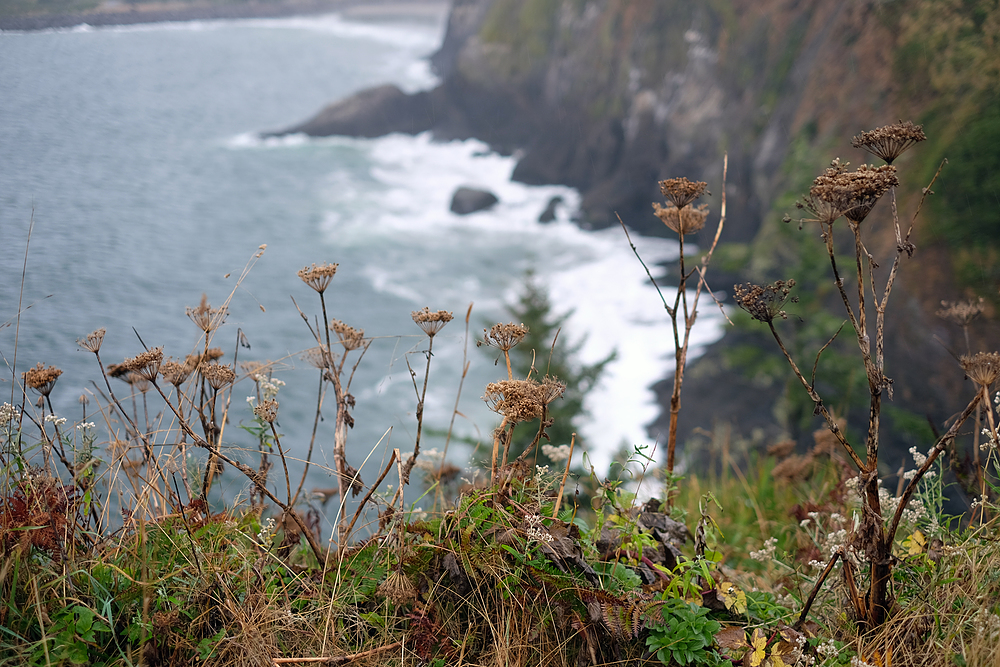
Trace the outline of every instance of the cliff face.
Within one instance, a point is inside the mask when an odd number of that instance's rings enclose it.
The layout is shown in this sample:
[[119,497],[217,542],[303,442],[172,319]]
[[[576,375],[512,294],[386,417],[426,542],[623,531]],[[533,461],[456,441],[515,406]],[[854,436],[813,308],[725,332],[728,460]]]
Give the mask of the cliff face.
[[[969,391],[946,348],[964,353],[964,338],[933,316],[941,300],[980,295],[995,299],[1000,268],[1000,207],[989,208],[989,196],[1000,191],[1000,168],[996,147],[983,151],[992,136],[1000,142],[1000,13],[996,0],[917,0],[907,3],[848,0],[712,0],[698,4],[681,0],[454,0],[445,42],[433,61],[444,82],[436,90],[408,97],[382,89],[382,107],[354,99],[336,105],[291,132],[374,134],[432,129],[438,138],[478,137],[501,151],[520,155],[513,178],[529,183],[560,183],[576,187],[584,194],[580,225],[598,228],[616,223],[616,212],[631,227],[650,234],[666,234],[649,205],[661,200],[656,181],[681,175],[709,182],[709,205],[718,210],[723,154],[728,153],[726,251],[715,264],[712,287],[726,290],[736,280],[790,278],[817,268],[804,244],[817,242],[815,229],[795,234],[779,220],[833,156],[858,164],[875,159],[850,147],[851,135],[904,118],[926,123],[929,140],[895,162],[900,170],[899,208],[906,221],[940,158],[952,150],[964,151],[967,179],[952,179],[949,188],[962,196],[926,208],[915,229],[918,257],[905,264],[892,298],[887,368],[894,376],[899,409],[919,421],[927,414],[937,425],[962,405]],[[757,427],[809,438],[810,416],[790,414],[788,393],[802,390],[749,372],[728,354],[741,345],[773,345],[746,331],[728,336],[689,371],[681,433],[712,426],[723,393],[727,412],[746,430]],[[887,205],[871,215],[871,248],[883,261],[895,248]],[[972,351],[995,348],[996,327],[973,332]],[[842,412],[863,425],[867,416],[844,404]],[[975,204],[976,216],[961,218],[959,208]],[[825,341],[806,340],[810,356]],[[761,405],[786,405],[779,417]],[[829,278],[821,277],[812,286],[829,290]]]

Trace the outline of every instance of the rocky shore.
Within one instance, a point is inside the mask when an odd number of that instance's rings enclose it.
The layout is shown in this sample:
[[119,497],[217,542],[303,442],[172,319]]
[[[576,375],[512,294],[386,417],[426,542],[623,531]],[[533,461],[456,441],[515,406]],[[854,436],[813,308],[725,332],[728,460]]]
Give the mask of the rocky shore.
[[441,12],[447,4],[445,0],[276,0],[274,1],[229,3],[191,2],[168,2],[125,5],[107,3],[94,10],[83,12],[42,14],[18,16],[0,16],[0,30],[25,31],[72,27],[84,24],[92,26],[123,25],[163,22],[252,18],[274,18],[307,15],[317,15],[335,12],[358,16],[413,14],[430,16]]

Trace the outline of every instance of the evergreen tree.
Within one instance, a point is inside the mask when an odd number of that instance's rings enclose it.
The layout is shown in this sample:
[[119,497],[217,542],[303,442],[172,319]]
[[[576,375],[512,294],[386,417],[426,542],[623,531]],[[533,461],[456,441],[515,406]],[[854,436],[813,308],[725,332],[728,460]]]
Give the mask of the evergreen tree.
[[[615,352],[593,364],[582,364],[576,358],[586,339],[571,341],[561,329],[573,311],[555,314],[547,292],[529,271],[516,302],[507,306],[506,310],[514,321],[525,325],[530,330],[522,342],[511,350],[512,367],[516,378],[532,377],[540,381],[546,375],[554,377],[567,385],[562,397],[548,406],[548,417],[553,423],[546,431],[550,439],[550,444],[543,438],[535,455],[538,463],[549,461],[541,452],[541,444],[569,445],[573,432],[577,433],[577,446],[583,444],[579,430],[579,420],[586,415],[584,399],[599,380],[605,368],[616,356]],[[520,454],[532,443],[540,424],[536,420],[519,426],[511,444],[511,458]]]

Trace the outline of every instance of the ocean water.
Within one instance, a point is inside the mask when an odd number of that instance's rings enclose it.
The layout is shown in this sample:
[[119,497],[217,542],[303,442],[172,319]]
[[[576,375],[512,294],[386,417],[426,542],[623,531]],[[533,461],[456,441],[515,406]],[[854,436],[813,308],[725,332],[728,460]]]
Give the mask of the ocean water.
[[[231,361],[241,331],[251,346],[239,351],[240,360],[278,360],[280,432],[292,458],[306,454],[316,397],[317,372],[299,357],[313,342],[291,299],[311,317],[319,315],[318,297],[295,276],[298,269],[314,262],[339,262],[340,268],[326,294],[329,313],[375,338],[353,381],[356,426],[349,435],[349,458],[362,472],[370,482],[388,447],[413,450],[416,399],[406,360],[422,380],[426,342],[409,315],[422,307],[452,310],[457,318],[436,337],[424,423],[431,429],[445,430],[456,400],[465,343],[463,318],[471,302],[470,335],[502,319],[529,270],[547,287],[557,312],[572,312],[563,335],[584,342],[580,360],[593,362],[616,348],[619,357],[590,398],[591,417],[583,428],[599,473],[622,444],[652,444],[643,427],[658,414],[649,386],[672,371],[671,333],[662,306],[619,228],[586,233],[570,221],[580,197],[569,187],[530,187],[509,181],[515,160],[495,154],[479,141],[435,143],[426,135],[374,139],[287,137],[262,141],[259,134],[301,121],[328,103],[371,85],[390,82],[412,91],[435,85],[426,57],[441,43],[445,22],[445,14],[355,21],[341,16],[157,24],[0,34],[0,363],[0,400],[21,402],[10,379],[38,361],[64,369],[53,395],[57,412],[75,421],[83,417],[78,398],[101,379],[92,354],[78,349],[74,342],[99,326],[108,330],[101,356],[110,363],[142,352],[138,337],[177,358],[196,349],[200,333],[184,314],[205,293],[214,306],[230,299],[230,316],[213,341]],[[467,441],[487,440],[498,420],[480,400],[485,383],[500,377],[501,366],[469,340],[470,371],[461,396],[456,432]],[[501,200],[493,210],[459,218],[447,210],[452,193],[460,184],[490,188]],[[332,401],[329,397],[308,488],[334,485],[323,465],[331,464]],[[253,387],[245,381],[235,387],[225,446],[253,446],[238,426],[252,419],[244,399]],[[676,245],[663,239],[637,239],[648,264],[676,257]],[[696,347],[719,336],[721,321],[707,303],[693,335]],[[536,220],[555,194],[566,201],[553,224]],[[466,466],[473,445],[453,442],[448,458]],[[243,280],[240,275],[262,243],[268,247]],[[228,493],[237,493],[244,483],[233,474],[224,479]],[[442,446],[437,436],[425,439],[425,448]],[[163,408],[150,400],[152,417]]]

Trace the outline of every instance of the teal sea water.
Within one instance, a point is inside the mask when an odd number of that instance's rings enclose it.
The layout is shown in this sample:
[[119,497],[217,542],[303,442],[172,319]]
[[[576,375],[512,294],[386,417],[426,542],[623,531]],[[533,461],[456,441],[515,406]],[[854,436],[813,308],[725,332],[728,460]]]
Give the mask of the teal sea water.
[[[651,442],[642,427],[658,413],[648,386],[669,374],[672,364],[671,337],[663,309],[619,229],[583,232],[569,220],[580,197],[566,187],[530,187],[509,181],[514,159],[493,154],[479,141],[435,143],[427,136],[391,136],[373,140],[291,137],[261,141],[259,133],[297,123],[328,103],[370,85],[391,82],[413,91],[436,83],[425,59],[441,43],[444,13],[433,17],[360,21],[337,16],[164,24],[0,34],[0,355],[0,401],[21,400],[10,379],[27,367],[41,361],[64,369],[53,395],[57,412],[77,421],[83,415],[77,398],[101,378],[92,354],[78,349],[74,342],[99,326],[108,330],[101,356],[110,363],[142,351],[133,327],[147,344],[180,358],[197,346],[199,332],[183,313],[206,293],[214,306],[232,296],[229,318],[214,340],[230,362],[241,330],[252,347],[240,350],[240,360],[280,360],[275,376],[284,381],[278,424],[293,457],[305,455],[316,400],[317,372],[298,356],[313,343],[289,296],[310,316],[319,313],[318,297],[295,276],[298,269],[313,262],[338,262],[341,266],[327,294],[329,313],[376,338],[354,380],[356,426],[349,436],[349,458],[358,467],[387,430],[393,429],[362,473],[370,482],[386,445],[412,451],[416,399],[406,360],[422,375],[426,343],[409,314],[423,306],[454,311],[456,318],[436,339],[425,418],[430,428],[447,428],[461,375],[465,312],[472,302],[471,334],[498,320],[529,269],[547,286],[558,311],[574,311],[563,334],[576,341],[587,335],[582,357],[594,361],[616,348],[620,356],[591,398],[592,418],[585,427],[595,461],[602,466],[622,443]],[[480,400],[484,383],[499,377],[501,368],[469,341],[471,367],[460,403],[459,434],[486,440],[497,421]],[[501,201],[490,211],[459,218],[447,210],[451,194],[458,185],[487,186]],[[245,381],[234,388],[227,446],[251,446],[252,440],[236,426],[251,419],[245,400],[252,387]],[[640,250],[648,263],[671,258],[677,250],[668,240],[641,239]],[[707,304],[694,335],[697,344],[717,337],[721,320]],[[536,220],[554,194],[568,202],[551,225]],[[332,419],[320,427],[318,462],[329,463]],[[332,487],[329,472],[316,468],[306,487]],[[237,278],[262,243],[268,248],[237,288]],[[450,450],[456,463],[465,464],[472,448],[458,443]],[[22,276],[29,223],[34,220],[22,293]],[[227,492],[237,493],[244,481],[229,475]],[[425,447],[441,447],[440,439],[431,437]]]

